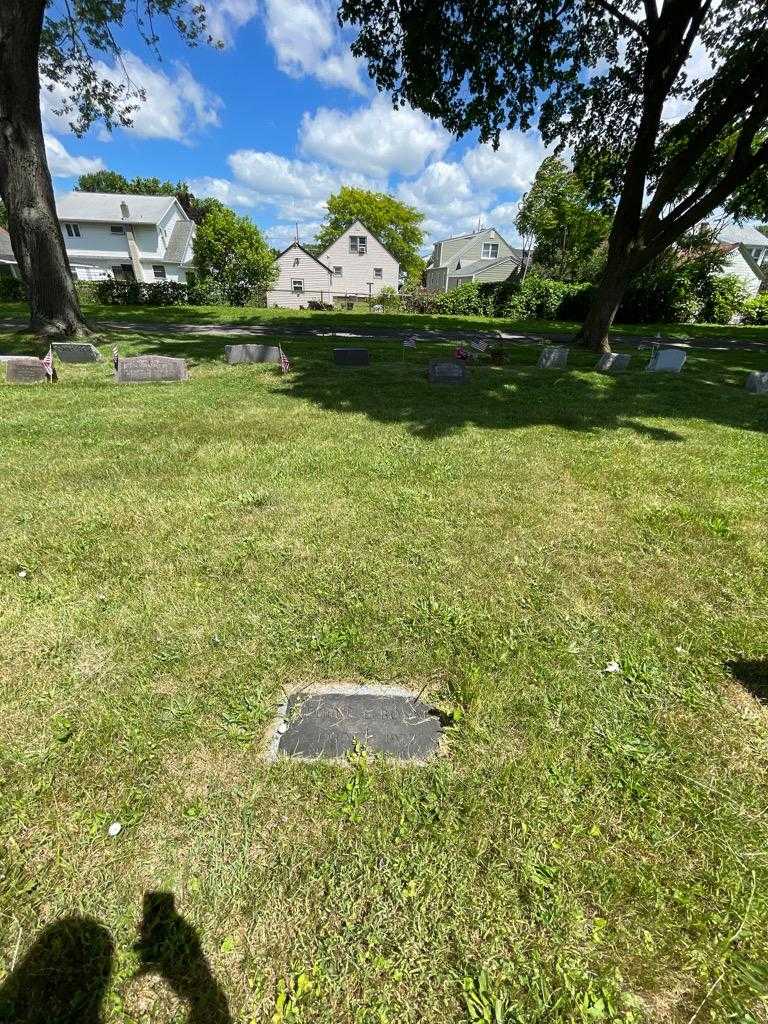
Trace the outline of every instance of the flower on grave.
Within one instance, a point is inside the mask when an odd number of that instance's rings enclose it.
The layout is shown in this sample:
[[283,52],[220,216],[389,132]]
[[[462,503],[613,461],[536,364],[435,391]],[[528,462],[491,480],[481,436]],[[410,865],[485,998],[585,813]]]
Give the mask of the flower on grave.
[[464,360],[469,360],[469,352],[462,346],[458,346],[455,350],[454,355],[457,359]]

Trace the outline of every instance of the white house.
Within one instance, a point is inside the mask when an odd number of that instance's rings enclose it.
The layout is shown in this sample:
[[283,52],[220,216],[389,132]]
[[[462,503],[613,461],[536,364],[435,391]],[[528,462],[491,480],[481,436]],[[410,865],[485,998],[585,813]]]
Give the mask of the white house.
[[444,292],[470,282],[486,283],[506,280],[513,273],[521,268],[523,256],[522,251],[512,248],[495,228],[490,227],[471,233],[447,238],[434,243],[433,250],[426,264],[425,281],[427,290],[433,292]]
[[747,225],[742,227],[732,224],[720,229],[717,235],[719,245],[727,255],[727,260],[722,273],[738,276],[751,296],[756,296],[758,292],[768,290],[768,237],[755,227]]
[[361,221],[357,220],[316,258],[295,242],[278,256],[279,277],[272,289],[267,292],[267,305],[297,308],[305,306],[311,301],[330,303],[359,299],[374,299],[384,287],[399,288],[399,263]]
[[[73,277],[82,280],[97,280],[111,278],[144,282],[162,280],[185,282],[187,271],[192,261],[192,244],[195,226],[175,197],[72,192],[56,199],[57,212]],[[8,240],[0,238],[0,262],[18,277],[18,270]]]

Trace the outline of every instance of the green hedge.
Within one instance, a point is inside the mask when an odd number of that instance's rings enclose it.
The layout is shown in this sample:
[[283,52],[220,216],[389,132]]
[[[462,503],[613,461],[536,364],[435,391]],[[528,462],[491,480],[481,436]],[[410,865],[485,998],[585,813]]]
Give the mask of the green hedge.
[[11,277],[0,277],[0,301],[7,302],[26,301],[26,291],[22,281],[19,279]]
[[762,293],[745,301],[742,319],[745,324],[756,325],[768,325],[768,293]]

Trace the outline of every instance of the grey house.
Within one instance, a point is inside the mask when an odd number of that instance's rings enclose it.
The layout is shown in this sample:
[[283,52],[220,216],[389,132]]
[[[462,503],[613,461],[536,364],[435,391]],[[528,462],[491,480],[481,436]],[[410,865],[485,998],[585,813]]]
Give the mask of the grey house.
[[503,281],[521,268],[523,257],[522,250],[512,248],[495,228],[486,228],[474,233],[451,237],[434,243],[433,251],[427,262],[425,273],[426,290],[433,292],[446,291],[470,282],[485,283]]
[[735,224],[729,224],[719,230],[717,237],[720,247],[727,255],[727,261],[724,267],[723,273],[737,276],[741,281],[750,295],[755,296],[760,292],[768,291],[768,235],[763,234],[758,228],[750,225],[739,226]]

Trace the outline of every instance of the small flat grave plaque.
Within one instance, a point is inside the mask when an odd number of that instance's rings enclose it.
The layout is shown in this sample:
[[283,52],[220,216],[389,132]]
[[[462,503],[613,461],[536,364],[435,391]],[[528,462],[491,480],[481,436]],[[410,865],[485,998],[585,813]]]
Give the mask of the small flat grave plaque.
[[758,394],[768,394],[768,372],[754,371],[749,373],[746,383],[746,390],[751,393]]
[[368,366],[370,363],[370,354],[368,349],[351,347],[333,348],[334,364],[341,366]]
[[428,369],[428,380],[432,383],[447,383],[452,384],[468,382],[468,374],[466,366],[462,361],[454,360],[443,360],[435,359],[430,361]]
[[48,379],[45,368],[39,358],[34,357],[14,356],[6,359],[6,379],[7,383],[32,384],[44,382]]
[[685,352],[674,348],[668,348],[666,349],[660,349],[654,352],[646,368],[646,372],[666,372],[679,373],[685,363],[687,356]]
[[538,369],[557,369],[566,367],[568,358],[568,349],[564,346],[546,346],[541,353],[538,363]]
[[631,358],[630,354],[612,353],[604,353],[599,359],[595,367],[596,372],[609,373],[621,372],[627,369]]
[[95,363],[101,361],[101,354],[95,346],[89,343],[70,343],[54,342],[52,345],[53,352],[60,358],[63,363],[74,364]]
[[289,697],[286,715],[288,729],[280,736],[278,751],[280,755],[302,758],[342,758],[353,750],[356,742],[370,750],[403,760],[421,760],[434,753],[438,747],[442,731],[441,717],[438,712],[413,697],[400,694],[385,695],[364,693],[330,693]]
[[250,363],[269,363],[280,364],[280,357],[281,351],[280,346],[261,344],[234,344],[225,346],[226,359],[229,364]]
[[145,355],[119,359],[115,378],[118,383],[165,382],[185,381],[189,377],[185,361],[180,358],[155,355]]

